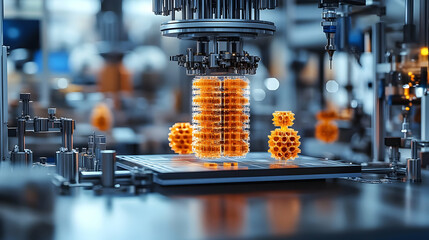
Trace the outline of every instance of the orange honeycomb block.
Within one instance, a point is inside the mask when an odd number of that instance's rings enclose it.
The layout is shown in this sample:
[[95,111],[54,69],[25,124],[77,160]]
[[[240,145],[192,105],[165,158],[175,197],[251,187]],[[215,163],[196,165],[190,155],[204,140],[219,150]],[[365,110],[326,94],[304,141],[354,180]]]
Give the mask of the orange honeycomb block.
[[232,141],[226,140],[223,146],[223,148],[224,156],[235,157],[240,157],[246,155],[249,150],[248,142],[247,144],[246,142],[239,140],[241,141]]
[[321,121],[316,125],[315,132],[315,137],[319,140],[326,143],[332,143],[338,140],[339,134],[339,129],[335,122],[331,121]]
[[169,138],[169,145],[174,152],[180,154],[191,154],[192,152],[192,126],[188,123],[175,123],[170,129]]
[[288,129],[280,129],[278,128],[271,132],[268,143],[269,144],[269,148],[268,152],[270,152],[272,157],[281,160],[295,159],[299,155],[297,154],[301,152],[299,148],[300,144],[298,132],[292,129],[286,128]]
[[292,126],[295,118],[293,113],[290,111],[277,111],[273,113],[273,124],[278,127],[284,128]]
[[193,97],[192,101],[193,107],[193,123],[194,127],[193,136],[193,150],[198,158],[218,158],[222,156],[239,157],[246,155],[249,150],[248,140],[249,134],[247,130],[249,126],[249,119],[248,112],[249,100],[246,96],[248,89],[248,82],[245,78],[214,77],[200,77],[193,80]]

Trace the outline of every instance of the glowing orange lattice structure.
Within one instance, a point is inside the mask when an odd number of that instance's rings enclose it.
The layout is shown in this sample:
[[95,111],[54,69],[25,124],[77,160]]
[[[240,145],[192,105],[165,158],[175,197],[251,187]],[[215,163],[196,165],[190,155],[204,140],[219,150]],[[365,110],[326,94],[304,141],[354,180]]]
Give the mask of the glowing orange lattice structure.
[[315,137],[319,140],[326,143],[332,143],[338,140],[339,134],[339,129],[335,122],[333,121],[321,121],[316,125],[315,132]]
[[280,127],[271,132],[271,135],[267,136],[269,137],[268,145],[269,143],[269,148],[268,152],[270,152],[272,157],[279,160],[284,160],[295,159],[301,151],[299,148],[300,144],[300,137],[297,131],[289,127],[293,125],[294,115],[291,111],[283,112],[277,111],[272,115],[274,116],[273,121],[273,125]]
[[320,111],[316,116],[316,117],[319,121],[316,126],[315,129],[315,137],[319,140],[326,143],[332,143],[338,140],[339,136],[339,129],[336,123],[335,124],[335,120],[339,118],[337,112],[330,110],[326,110],[324,111]]
[[295,120],[294,114],[292,112],[288,111],[275,111],[277,112],[273,113],[273,124],[278,127],[288,127],[293,125],[293,121]]
[[191,124],[187,123],[175,123],[170,129],[169,138],[168,138],[170,143],[169,144],[171,148],[175,153],[182,154],[191,154],[192,152],[192,128]]
[[249,140],[249,92],[249,85],[247,79],[242,77],[196,77],[193,82],[193,150],[198,158],[219,158],[223,156],[234,157],[240,157],[245,156],[249,150],[248,138]]

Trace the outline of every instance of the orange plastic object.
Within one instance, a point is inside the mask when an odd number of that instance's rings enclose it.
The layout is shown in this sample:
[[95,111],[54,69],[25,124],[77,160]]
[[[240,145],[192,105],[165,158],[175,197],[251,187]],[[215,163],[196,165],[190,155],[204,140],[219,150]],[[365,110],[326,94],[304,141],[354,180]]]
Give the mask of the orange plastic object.
[[111,129],[113,124],[113,116],[111,111],[107,105],[103,103],[99,103],[92,111],[91,116],[91,125],[101,131],[107,131]]
[[225,162],[224,161],[223,166],[228,168],[229,167],[237,167],[238,166],[238,162]]
[[240,77],[233,78],[229,77],[198,77],[193,80],[193,86],[193,150],[198,158],[219,158],[223,156],[234,157],[240,157],[245,156],[249,150],[248,138],[249,140],[249,112],[248,108],[249,104],[248,91],[249,85],[247,79]]
[[279,160],[284,160],[295,159],[301,151],[299,148],[300,144],[298,132],[288,127],[293,125],[294,115],[292,112],[288,111],[289,112],[277,112],[273,113],[274,118],[273,119],[274,125],[282,127],[271,131],[271,135],[267,136],[269,137],[268,145],[269,143],[269,148],[268,152],[270,152],[272,157]]
[[315,132],[315,137],[319,140],[326,143],[331,143],[337,141],[339,136],[339,129],[335,122],[331,121],[321,121],[316,125]]
[[188,123],[175,123],[170,129],[169,138],[168,138],[170,143],[169,144],[172,149],[175,153],[182,154],[191,154],[192,152],[192,126]]
[[340,118],[336,111],[332,110],[323,110],[325,111],[320,111],[316,116],[316,117],[319,121],[317,124],[315,128],[315,137],[319,140],[326,143],[332,143],[338,140],[339,134],[339,129],[336,123],[335,122],[336,119]]
[[324,111],[320,111],[316,116],[316,117],[318,120],[327,121],[332,121],[338,118],[339,117],[337,112],[333,110],[326,110]]
[[295,118],[293,113],[289,111],[277,111],[273,113],[273,122],[274,126],[285,128],[283,127],[289,127],[293,125],[293,122]]
[[217,163],[205,162],[203,165],[204,167],[209,168],[217,168],[218,166],[218,164]]

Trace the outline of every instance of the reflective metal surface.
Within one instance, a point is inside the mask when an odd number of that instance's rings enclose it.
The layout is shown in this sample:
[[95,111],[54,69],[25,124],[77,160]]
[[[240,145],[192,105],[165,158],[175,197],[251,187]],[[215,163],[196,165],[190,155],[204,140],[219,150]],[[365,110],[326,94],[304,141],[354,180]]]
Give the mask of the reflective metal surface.
[[347,180],[329,181],[300,181],[278,183],[237,184],[191,187],[156,187],[153,193],[139,196],[129,195],[96,197],[90,191],[75,192],[75,198],[64,196],[58,198],[56,209],[56,239],[250,239],[275,239],[285,237],[297,239],[424,239],[429,233],[428,203],[429,189],[429,171],[423,171],[423,184],[396,183],[384,184],[359,183]]

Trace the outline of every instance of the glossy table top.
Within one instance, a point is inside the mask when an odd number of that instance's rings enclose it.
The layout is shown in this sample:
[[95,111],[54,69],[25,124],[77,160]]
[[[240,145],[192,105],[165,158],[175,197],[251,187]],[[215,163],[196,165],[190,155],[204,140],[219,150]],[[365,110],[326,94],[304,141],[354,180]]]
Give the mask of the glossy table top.
[[422,184],[395,183],[371,184],[342,179],[337,180],[295,181],[277,183],[231,184],[179,187],[157,187],[150,193],[138,195],[123,194],[96,196],[92,191],[80,190],[72,196],[59,196],[55,208],[55,239],[272,239],[288,237],[294,239],[331,239],[335,238],[360,239],[429,239],[429,171],[424,170]]

